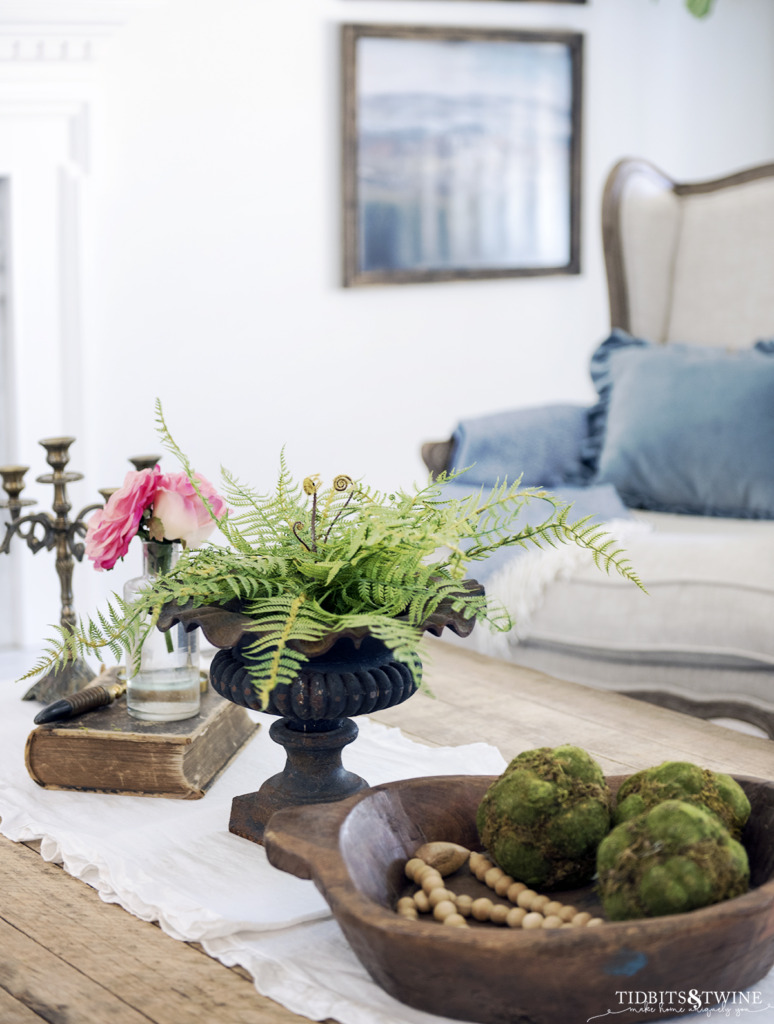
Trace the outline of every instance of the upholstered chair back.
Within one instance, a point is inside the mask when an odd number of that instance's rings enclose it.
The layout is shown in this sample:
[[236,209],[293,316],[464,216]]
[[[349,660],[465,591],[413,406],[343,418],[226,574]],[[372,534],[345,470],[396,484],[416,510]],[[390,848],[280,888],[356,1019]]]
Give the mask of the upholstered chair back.
[[752,168],[721,179],[696,183],[677,183],[646,161],[626,158],[611,170],[603,194],[602,221],[612,325],[651,342],[678,342],[734,349],[749,346],[759,339],[774,337],[774,163]]

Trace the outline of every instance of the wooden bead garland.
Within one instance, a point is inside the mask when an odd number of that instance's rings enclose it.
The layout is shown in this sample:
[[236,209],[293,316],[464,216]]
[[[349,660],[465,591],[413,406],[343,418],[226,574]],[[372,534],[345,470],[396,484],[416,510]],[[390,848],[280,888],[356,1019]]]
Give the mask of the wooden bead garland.
[[[604,920],[536,892],[523,883],[515,880],[498,867],[483,853],[472,851],[453,843],[434,842],[422,845],[406,863],[404,870],[406,875],[417,887],[415,894],[399,899],[396,908],[398,914],[407,919],[418,919],[419,914],[431,913],[436,920],[450,927],[468,927],[467,918],[513,928],[532,929],[551,929],[599,926]],[[512,906],[494,902],[488,897],[474,898],[468,895],[457,895],[444,885],[443,878],[459,869],[467,861],[472,874],[500,897],[506,899]]]

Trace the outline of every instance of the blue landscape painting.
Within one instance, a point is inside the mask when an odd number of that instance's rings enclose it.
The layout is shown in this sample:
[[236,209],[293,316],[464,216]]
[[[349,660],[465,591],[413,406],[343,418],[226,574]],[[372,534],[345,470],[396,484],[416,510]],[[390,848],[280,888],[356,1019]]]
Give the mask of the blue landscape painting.
[[571,230],[572,58],[568,47],[557,42],[421,39],[362,36],[357,42],[357,189],[359,271],[537,268],[561,267],[570,261]]

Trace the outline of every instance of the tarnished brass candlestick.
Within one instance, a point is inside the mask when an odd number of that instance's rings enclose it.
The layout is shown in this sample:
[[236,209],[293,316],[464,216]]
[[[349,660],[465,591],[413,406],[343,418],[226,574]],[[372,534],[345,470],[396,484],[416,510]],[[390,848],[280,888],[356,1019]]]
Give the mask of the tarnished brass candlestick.
[[[37,477],[37,482],[54,484],[53,515],[47,512],[21,515],[22,509],[36,502],[20,497],[24,484],[23,478],[28,466],[0,466],[3,487],[9,499],[0,503],[0,507],[8,508],[10,515],[0,553],[9,553],[13,536],[20,536],[34,554],[43,548],[47,550],[56,549],[56,570],[60,580],[61,611],[60,624],[65,629],[75,627],[76,618],[73,601],[72,581],[74,561],[82,561],[85,546],[81,541],[86,532],[85,516],[102,507],[102,502],[85,506],[72,521],[68,516],[72,507],[67,497],[67,484],[84,478],[81,473],[64,471],[69,459],[69,447],[76,440],[70,436],[40,440],[47,453],[47,461],[54,472]],[[23,697],[28,700],[36,699],[45,703],[73,693],[87,685],[95,674],[80,658],[74,658],[61,667],[38,679]],[[101,490],[105,502],[113,490]]]

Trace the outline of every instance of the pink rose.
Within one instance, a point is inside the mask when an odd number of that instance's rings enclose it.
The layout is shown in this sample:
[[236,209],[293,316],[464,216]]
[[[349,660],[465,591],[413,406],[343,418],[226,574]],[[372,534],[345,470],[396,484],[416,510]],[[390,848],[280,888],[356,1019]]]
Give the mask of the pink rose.
[[[153,517],[160,521],[164,540],[180,540],[188,547],[196,547],[210,536],[216,524],[207,508],[199,497],[185,473],[181,473],[162,476],[153,505]],[[219,517],[226,511],[226,503],[215,490],[211,483],[198,474],[194,475],[202,495],[210,502],[214,514]]]
[[90,518],[87,529],[85,548],[87,556],[93,560],[96,569],[100,571],[113,568],[117,561],[127,553],[131,540],[136,534],[144,512],[153,502],[162,475],[159,466],[139,471],[128,471],[123,486],[112,495],[104,507]]

